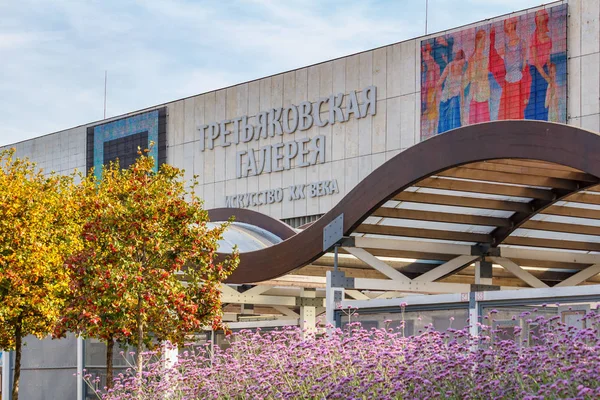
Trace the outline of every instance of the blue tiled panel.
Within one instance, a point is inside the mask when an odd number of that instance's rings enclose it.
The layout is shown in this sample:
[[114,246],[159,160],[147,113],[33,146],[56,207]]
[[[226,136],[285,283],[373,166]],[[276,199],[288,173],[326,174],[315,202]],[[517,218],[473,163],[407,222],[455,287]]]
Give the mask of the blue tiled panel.
[[155,170],[158,169],[159,131],[159,111],[155,110],[149,112],[125,118],[94,127],[93,130],[93,165],[95,174],[99,179],[101,176],[104,158],[104,143],[107,142],[144,132],[148,133],[148,148],[151,142],[155,143],[150,150],[149,155],[153,157],[155,161]]

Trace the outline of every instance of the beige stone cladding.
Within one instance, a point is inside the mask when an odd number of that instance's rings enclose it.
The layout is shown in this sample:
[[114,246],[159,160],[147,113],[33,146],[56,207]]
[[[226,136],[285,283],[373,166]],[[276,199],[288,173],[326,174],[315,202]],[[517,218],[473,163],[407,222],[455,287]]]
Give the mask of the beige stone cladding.
[[[198,193],[205,201],[205,208],[223,207],[235,203],[278,218],[289,218],[325,213],[372,171],[398,153],[416,144],[420,137],[420,93],[421,71],[420,52],[421,40],[466,28],[460,27],[283,73],[176,101],[167,103],[167,162],[185,170],[187,180],[196,174],[199,181]],[[574,0],[568,2],[568,84],[567,123],[598,132],[600,128],[600,0]],[[200,132],[199,127],[229,121],[222,130],[234,130],[232,121],[247,116],[246,123],[256,127],[261,124],[259,116],[273,110],[300,109],[302,103],[309,102],[313,111],[319,106],[321,121],[331,120],[330,107],[338,94],[343,94],[340,107],[347,117],[351,96],[355,93],[360,107],[364,104],[363,90],[370,87],[376,87],[376,112],[349,116],[346,121],[318,125],[314,120],[310,128],[244,141],[236,134],[216,138],[212,149],[208,148],[210,129]],[[45,169],[63,173],[85,168],[85,125],[15,144],[18,155],[28,156]],[[298,151],[323,137],[322,150],[325,157],[312,165],[302,166],[302,156],[295,156],[283,170],[270,172],[265,168],[259,173],[238,177],[240,165],[251,151],[259,157],[268,146],[277,155],[286,150],[285,142],[298,142]],[[282,189],[281,201],[268,201],[269,191]],[[500,16],[480,24],[492,22],[507,17]],[[543,7],[551,7],[564,2],[554,2]],[[291,122],[294,113],[287,114]]]

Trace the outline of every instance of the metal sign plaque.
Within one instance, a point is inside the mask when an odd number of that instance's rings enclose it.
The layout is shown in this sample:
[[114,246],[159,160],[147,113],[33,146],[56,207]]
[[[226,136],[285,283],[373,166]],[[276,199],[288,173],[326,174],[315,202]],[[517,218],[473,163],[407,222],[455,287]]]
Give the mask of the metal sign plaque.
[[342,213],[327,225],[323,230],[323,251],[326,251],[343,238],[343,213]]

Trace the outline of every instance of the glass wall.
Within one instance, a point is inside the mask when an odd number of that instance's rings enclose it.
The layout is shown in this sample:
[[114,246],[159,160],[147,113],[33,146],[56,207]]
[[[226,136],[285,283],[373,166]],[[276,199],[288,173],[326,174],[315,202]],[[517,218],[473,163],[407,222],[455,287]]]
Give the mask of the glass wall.
[[468,326],[468,320],[469,314],[466,305],[452,305],[444,304],[442,309],[403,307],[380,309],[346,310],[340,311],[340,320],[342,329],[346,329],[349,323],[359,322],[364,329],[381,328],[399,330],[405,336],[410,336],[417,335],[426,330],[428,326],[432,327],[435,331],[445,332],[450,328],[459,330]]
[[184,346],[178,348],[178,354],[181,355],[186,352],[197,354],[203,354],[209,359],[212,350],[214,337],[214,333],[211,331],[206,331],[195,334],[193,338],[190,338]]
[[[84,342],[84,368],[88,374],[92,374],[93,378],[98,377],[101,379],[95,385],[95,389],[103,389],[106,385],[106,344],[95,339],[86,339]],[[130,352],[134,350],[115,343],[113,350],[113,376],[117,376],[120,373],[124,373],[128,367],[135,365],[135,358]],[[84,391],[86,400],[96,400],[97,397],[91,388],[85,385]]]
[[[575,297],[571,298],[537,299],[478,301],[479,320],[483,325],[482,334],[490,336],[493,341],[508,340],[516,340],[522,345],[535,345],[543,334],[542,322],[554,318],[552,323],[559,322],[574,330],[589,328],[597,329],[600,335],[600,326],[591,326],[591,320],[585,317],[591,313],[600,314],[600,297]],[[342,329],[346,329],[350,323],[358,323],[365,329],[387,329],[398,330],[406,337],[420,334],[427,329],[444,332],[451,328],[459,330],[469,326],[469,302],[394,307],[361,309],[348,309],[336,311],[338,324]]]
[[[21,383],[19,393],[19,397],[23,399],[32,400],[62,399],[67,400],[76,399],[77,378],[75,375],[77,371],[77,350],[75,335],[69,334],[66,338],[58,340],[52,340],[48,338],[40,340],[32,336],[28,336],[22,349]],[[14,351],[13,354],[12,352],[14,366]]]
[[597,313],[600,305],[600,300],[581,301],[565,299],[558,302],[549,298],[547,302],[543,301],[499,302],[481,305],[482,323],[491,329],[489,331],[493,340],[515,340],[524,345],[534,345],[539,337],[540,317],[546,320],[558,316],[557,320],[569,327],[577,329],[594,328],[585,317],[588,313],[593,312]]

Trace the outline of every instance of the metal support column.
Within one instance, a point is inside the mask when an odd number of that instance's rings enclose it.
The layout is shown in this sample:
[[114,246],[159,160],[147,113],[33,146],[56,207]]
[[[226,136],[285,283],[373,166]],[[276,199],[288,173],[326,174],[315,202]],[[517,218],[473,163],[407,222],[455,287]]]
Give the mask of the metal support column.
[[316,307],[312,306],[300,306],[300,327],[303,332],[304,336],[308,337],[316,332]]
[[478,327],[479,319],[479,305],[477,300],[477,296],[478,292],[469,292],[469,331],[471,336],[475,337],[479,335],[479,325]]
[[326,319],[327,329],[330,333],[333,327],[335,327],[335,311],[338,307],[341,302],[344,298],[344,287],[333,287],[333,271],[327,271],[326,276]]
[[492,279],[493,275],[492,264],[491,262],[483,261],[479,261],[475,263],[475,285],[492,285]]
[[13,367],[12,362],[12,352],[3,351],[2,354],[2,400],[12,400],[12,372]]
[[216,344],[216,337],[214,329],[211,329],[210,338],[210,358],[211,368],[213,365],[214,356]]
[[77,393],[76,400],[84,400],[85,396],[84,389],[85,391],[85,385],[83,379],[83,372],[85,360],[85,342],[82,337],[78,336],[76,339],[77,355],[76,359],[77,361],[77,376],[76,374],[77,382]]
[[343,272],[338,270],[338,249],[344,237],[343,234],[344,216],[343,212],[330,222],[327,226],[323,228],[323,251],[327,251],[333,247],[334,249],[334,271],[327,271],[326,276],[326,320],[328,334],[335,326],[335,311],[344,298],[344,287],[351,287],[344,284],[345,276]]
[[[307,304],[308,305],[300,305],[300,316],[299,320],[300,326],[304,336],[308,337],[316,333],[316,306],[312,306]],[[316,298],[316,289],[303,289],[301,294],[301,298]]]

